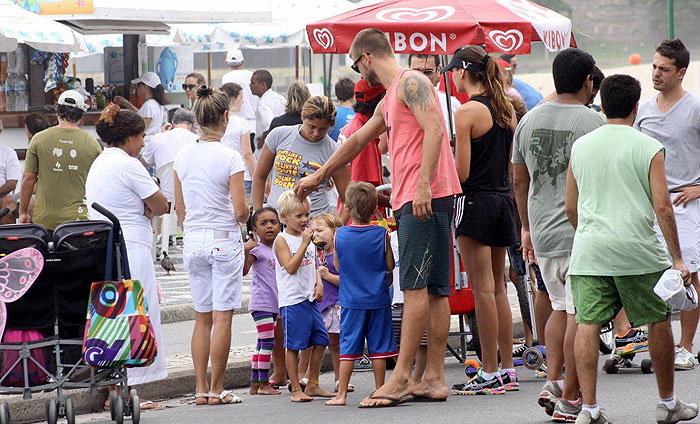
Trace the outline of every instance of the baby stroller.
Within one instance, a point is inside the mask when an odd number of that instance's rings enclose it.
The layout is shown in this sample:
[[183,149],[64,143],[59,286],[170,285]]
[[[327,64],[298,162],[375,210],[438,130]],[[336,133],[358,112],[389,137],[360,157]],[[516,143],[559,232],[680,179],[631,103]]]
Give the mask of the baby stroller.
[[[61,224],[52,234],[38,224],[16,224],[0,226],[0,257],[28,246],[40,251],[44,258],[44,268],[30,289],[17,301],[7,304],[7,319],[6,330],[40,330],[46,337],[40,340],[9,344],[4,341],[0,344],[0,351],[6,360],[8,356],[18,358],[12,363],[5,363],[2,370],[10,370],[0,375],[0,394],[22,394],[25,400],[31,399],[32,393],[56,390],[58,398],[46,400],[46,419],[49,424],[55,424],[59,417],[65,417],[69,424],[76,422],[73,401],[66,394],[66,389],[89,388],[92,395],[97,395],[99,388],[118,385],[121,389],[119,397],[113,390],[110,394],[112,420],[121,424],[125,415],[131,415],[135,424],[140,421],[139,399],[134,389],[127,394],[127,373],[125,367],[105,368],[94,368],[86,364],[82,356],[83,337],[92,283],[105,280],[115,274],[121,279],[123,258],[126,254],[118,220],[108,211],[94,204],[94,208],[113,221],[78,221]],[[9,404],[3,400],[0,404],[0,424],[10,423]],[[20,369],[20,383],[10,382],[9,375]],[[33,368],[42,378],[31,381],[27,372]],[[45,363],[36,359],[46,357]]]

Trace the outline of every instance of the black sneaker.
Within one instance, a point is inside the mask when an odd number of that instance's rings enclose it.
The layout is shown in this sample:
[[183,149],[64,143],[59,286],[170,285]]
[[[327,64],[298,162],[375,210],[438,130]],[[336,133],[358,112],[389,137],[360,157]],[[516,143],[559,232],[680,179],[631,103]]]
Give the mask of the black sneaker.
[[523,343],[518,345],[514,346],[513,351],[513,358],[522,358],[522,357],[524,353],[529,347],[527,344]]
[[363,358],[355,361],[353,371],[356,372],[360,372],[371,371],[373,370],[372,363],[368,356],[363,354]]
[[452,392],[457,395],[491,395],[504,394],[506,391],[504,384],[499,373],[494,378],[487,380],[483,377],[481,369],[474,377],[464,384],[457,384],[452,386]]

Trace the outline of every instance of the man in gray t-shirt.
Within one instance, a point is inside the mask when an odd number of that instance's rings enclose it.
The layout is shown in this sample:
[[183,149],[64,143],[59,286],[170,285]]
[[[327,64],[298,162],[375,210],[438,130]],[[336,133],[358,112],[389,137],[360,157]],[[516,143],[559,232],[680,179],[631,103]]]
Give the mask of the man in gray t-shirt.
[[[700,196],[700,97],[683,89],[682,84],[691,55],[680,40],[667,40],[660,44],[653,59],[653,70],[652,75],[654,88],[659,91],[657,95],[640,105],[635,124],[636,128],[662,143],[666,151],[665,168],[671,199],[673,203],[682,255],[691,273],[691,283],[700,291],[698,272],[700,265]],[[675,353],[675,366],[677,370],[694,369],[693,342],[700,315],[700,308],[690,311],[681,311],[681,337]],[[657,221],[655,225],[659,239],[666,243]]]
[[[519,214],[522,222],[522,238],[523,254],[530,263],[539,260],[540,269],[553,307],[546,328],[546,339],[548,379],[537,400],[555,420],[569,420],[581,411],[573,348],[575,333],[574,309],[568,271],[571,252],[575,232],[567,217],[565,209],[566,177],[572,145],[576,139],[605,124],[603,115],[584,106],[592,93],[592,75],[595,62],[589,54],[579,49],[570,48],[559,53],[553,63],[553,74],[557,95],[556,100],[536,106],[524,116],[515,130],[512,161],[514,165],[514,187]],[[563,391],[560,385],[564,363],[566,368]]]

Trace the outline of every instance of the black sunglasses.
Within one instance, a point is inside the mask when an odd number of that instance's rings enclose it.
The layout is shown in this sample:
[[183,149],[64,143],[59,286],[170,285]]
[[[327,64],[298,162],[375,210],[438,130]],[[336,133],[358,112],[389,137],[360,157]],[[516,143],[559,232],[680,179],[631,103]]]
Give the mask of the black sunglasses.
[[420,72],[422,72],[424,75],[429,76],[433,74],[437,70],[430,68],[426,68],[422,70],[413,68],[413,70]]
[[191,84],[182,84],[182,86],[183,90],[188,91],[193,90],[197,88],[197,85]]
[[351,69],[357,73],[360,73],[359,67],[357,66],[358,62],[362,59],[364,54],[370,55],[370,53],[362,53],[354,62],[351,66]]

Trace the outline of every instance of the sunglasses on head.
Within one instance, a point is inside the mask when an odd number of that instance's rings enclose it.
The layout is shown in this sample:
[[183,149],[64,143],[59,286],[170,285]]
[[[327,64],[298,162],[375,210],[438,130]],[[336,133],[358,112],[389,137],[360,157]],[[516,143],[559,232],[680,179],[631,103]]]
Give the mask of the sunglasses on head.
[[188,91],[193,90],[197,88],[197,85],[193,84],[182,84],[182,86],[183,90]]
[[359,61],[362,59],[365,54],[369,55],[371,53],[362,53],[354,62],[351,66],[351,69],[357,73],[361,73],[360,72],[358,65]]

